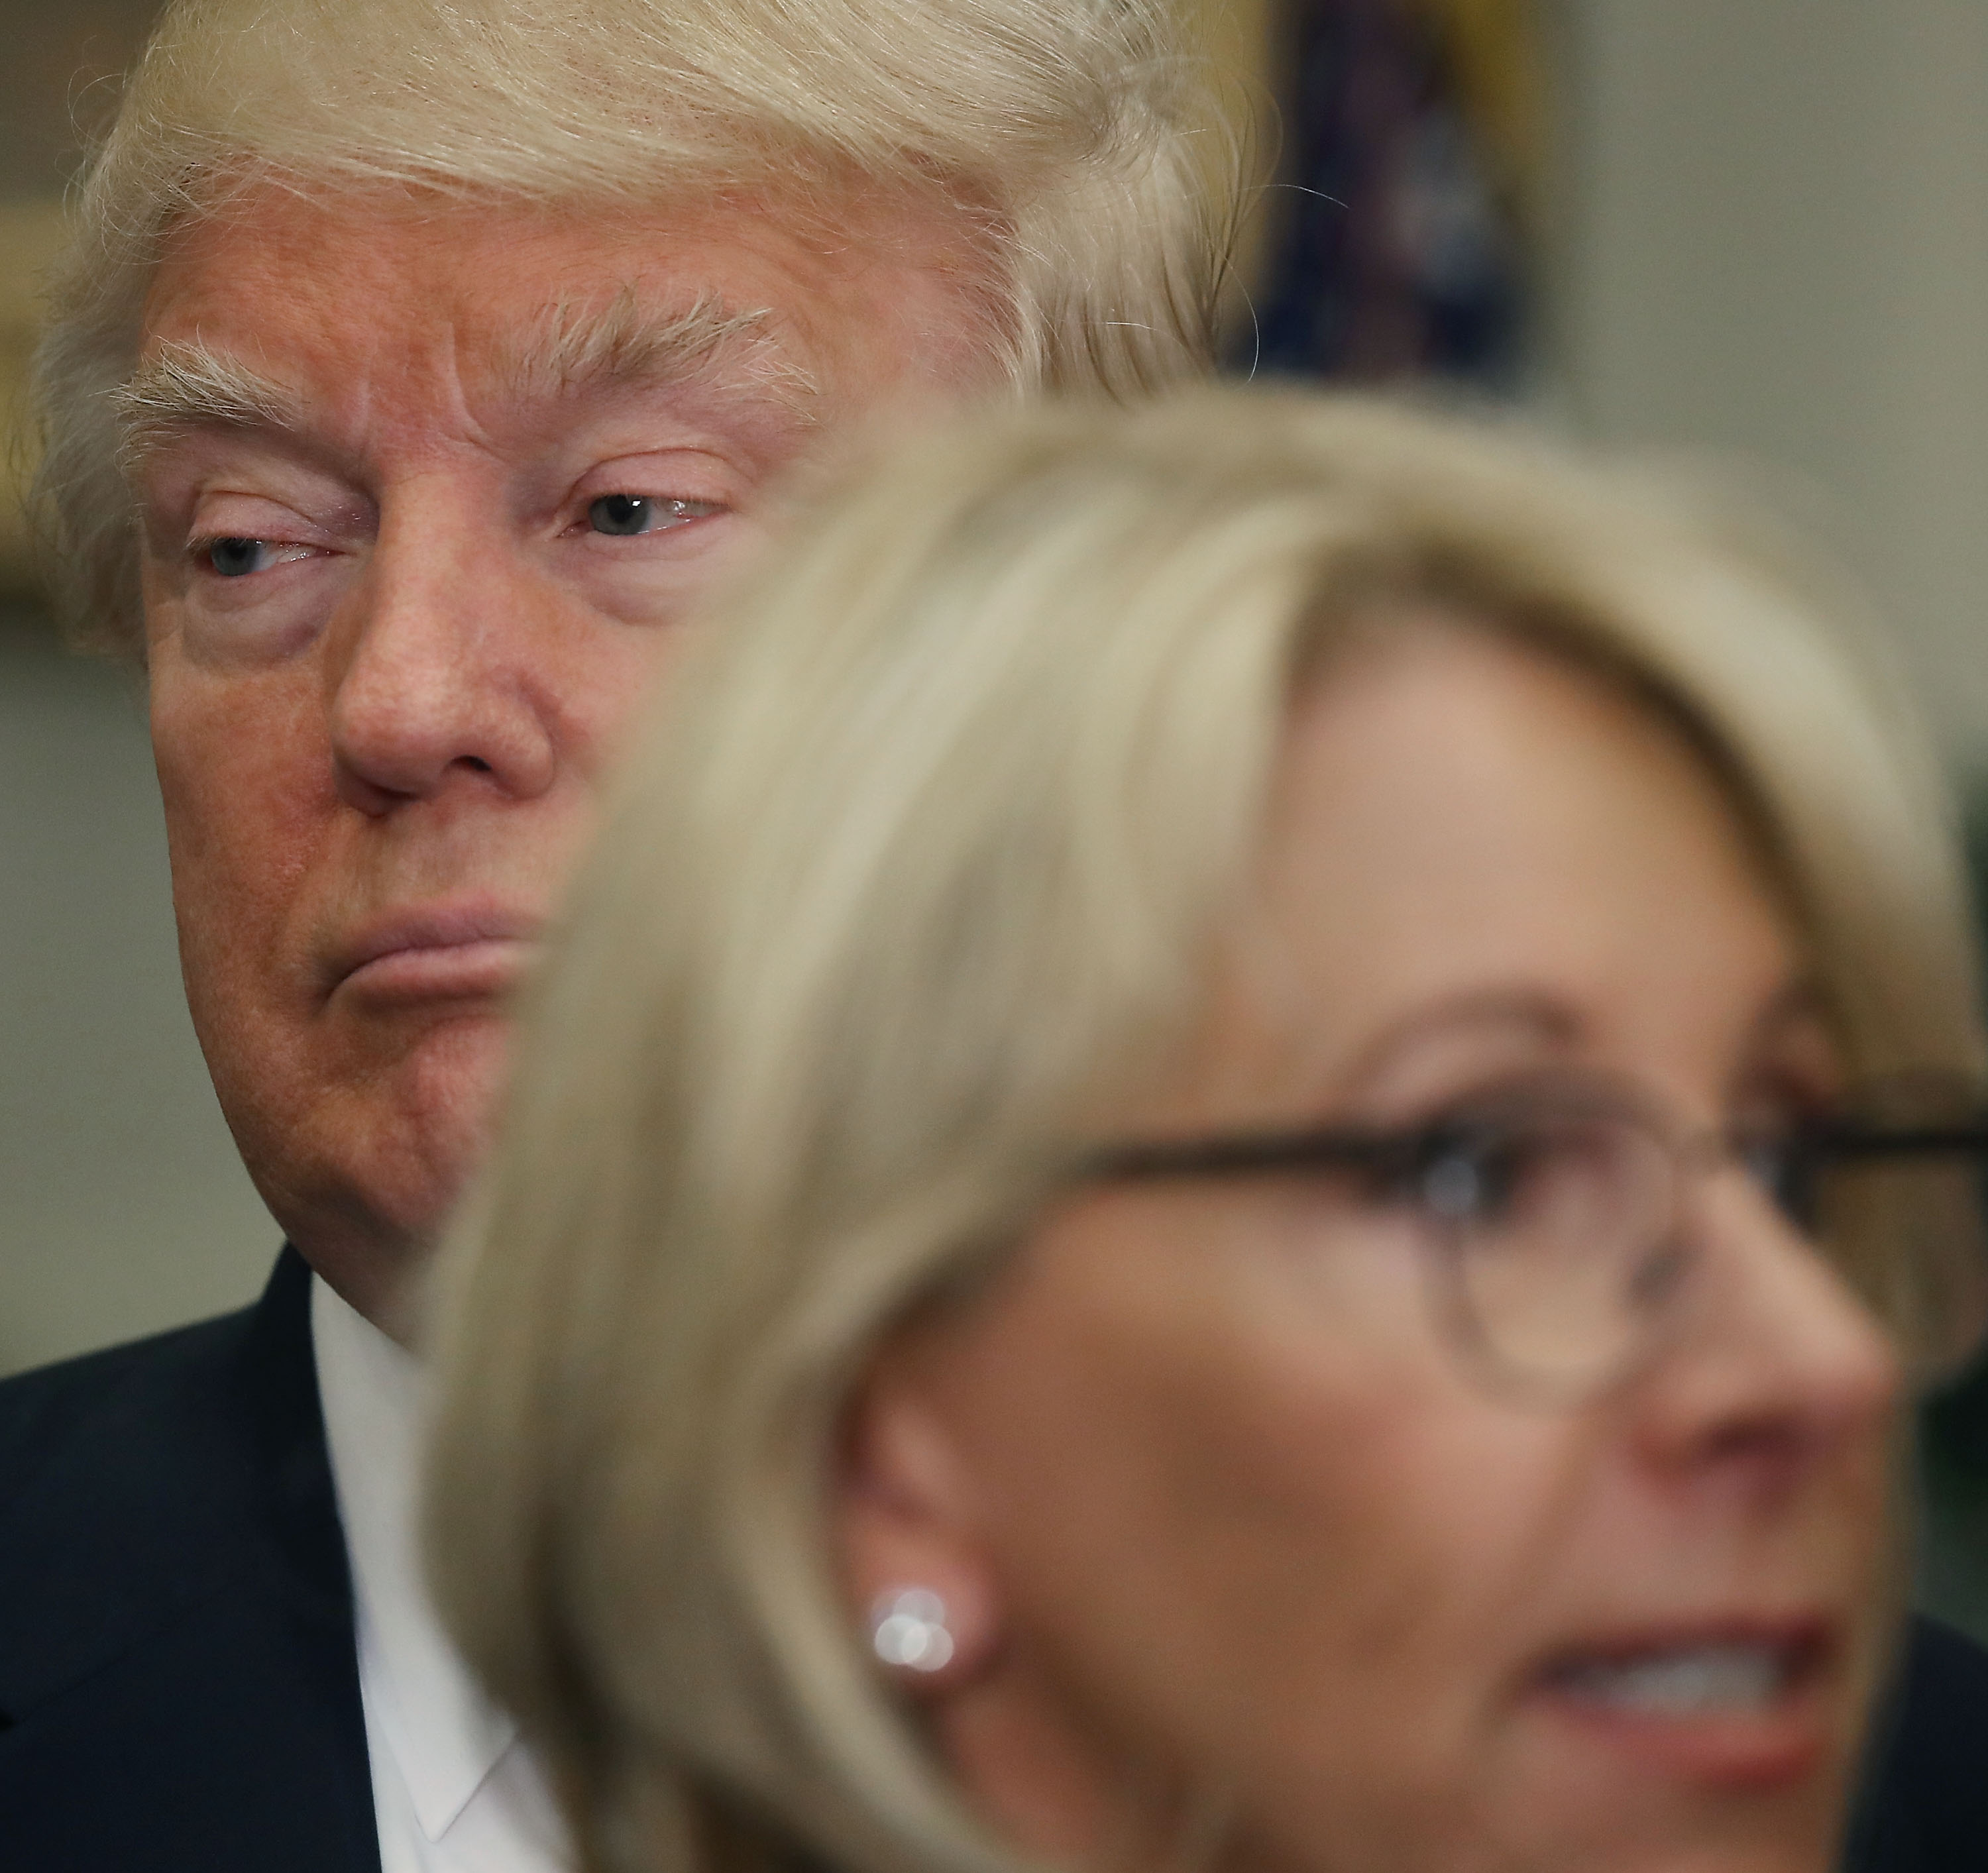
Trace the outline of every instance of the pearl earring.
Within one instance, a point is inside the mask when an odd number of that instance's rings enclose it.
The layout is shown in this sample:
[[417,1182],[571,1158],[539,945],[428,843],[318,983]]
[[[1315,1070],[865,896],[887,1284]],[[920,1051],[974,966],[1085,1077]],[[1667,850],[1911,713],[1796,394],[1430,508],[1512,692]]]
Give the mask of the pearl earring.
[[871,1609],[871,1638],[875,1655],[884,1665],[925,1672],[935,1672],[948,1664],[955,1653],[954,1639],[947,1626],[945,1604],[938,1594],[924,1588],[904,1588],[881,1595]]

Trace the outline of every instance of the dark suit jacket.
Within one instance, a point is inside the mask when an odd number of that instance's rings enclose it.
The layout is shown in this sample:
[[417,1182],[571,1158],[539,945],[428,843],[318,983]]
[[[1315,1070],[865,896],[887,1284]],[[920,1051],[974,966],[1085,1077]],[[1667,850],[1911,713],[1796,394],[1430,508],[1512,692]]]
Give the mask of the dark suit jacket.
[[0,1873],[380,1873],[347,1569],[326,1452],[309,1327],[309,1270],[288,1248],[254,1309],[0,1384]]
[[1874,1739],[1871,1765],[1844,1864],[1851,1873],[1988,1873],[1988,1653],[1958,1633],[1931,1620],[1915,1619],[1898,1682]]
[[[345,1552],[329,1467],[308,1327],[309,1271],[287,1248],[253,1310],[0,1383],[0,1873],[380,1873]],[[1948,1629],[1920,1620],[1873,1749],[1873,1771],[1848,1856],[1854,1873],[1988,1873],[1988,1655]]]

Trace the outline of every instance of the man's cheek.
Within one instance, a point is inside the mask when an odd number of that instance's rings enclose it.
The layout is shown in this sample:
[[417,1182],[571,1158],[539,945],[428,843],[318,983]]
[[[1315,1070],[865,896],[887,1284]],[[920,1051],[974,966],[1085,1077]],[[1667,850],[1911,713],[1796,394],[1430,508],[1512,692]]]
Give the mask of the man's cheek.
[[282,749],[279,739],[246,736],[196,711],[155,710],[157,765],[183,969],[203,1042],[211,1046],[220,1026],[236,1026],[225,1013],[230,998],[238,998],[244,1010],[264,1006],[288,965],[281,929],[286,895],[294,890],[301,871],[306,828],[285,810],[289,789],[272,756]]
[[269,840],[274,823],[306,816],[329,796],[330,765],[321,697],[313,695],[310,671],[301,668],[256,678],[218,675],[191,668],[169,647],[151,671],[150,723],[161,797],[174,860]]
[[[566,739],[568,757],[593,790],[597,790],[605,774],[651,729],[686,656],[706,627],[687,600],[688,617],[673,623],[627,631],[600,657],[591,681],[583,692],[572,685],[563,706],[584,712],[576,733]],[[762,538],[759,529],[743,526],[725,549],[727,567],[742,563]]]
[[240,889],[238,879],[200,864],[183,867],[174,857],[174,901],[184,986],[197,1032],[211,1064],[219,1071],[219,1055],[235,1056],[279,1011],[281,972],[271,918],[254,894]]

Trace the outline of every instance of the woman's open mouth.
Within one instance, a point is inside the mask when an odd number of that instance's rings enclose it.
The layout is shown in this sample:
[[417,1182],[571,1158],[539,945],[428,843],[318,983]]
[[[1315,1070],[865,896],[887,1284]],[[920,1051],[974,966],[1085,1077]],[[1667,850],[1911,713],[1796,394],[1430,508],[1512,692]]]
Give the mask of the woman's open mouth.
[[1733,1786],[1771,1786],[1800,1779],[1813,1771],[1829,1747],[1832,1729],[1827,1689],[1839,1649],[1827,1622],[1816,1618],[1739,1631],[1614,1642],[1568,1652],[1552,1661],[1535,1681],[1539,1693],[1557,1712],[1608,1747],[1694,1779]]

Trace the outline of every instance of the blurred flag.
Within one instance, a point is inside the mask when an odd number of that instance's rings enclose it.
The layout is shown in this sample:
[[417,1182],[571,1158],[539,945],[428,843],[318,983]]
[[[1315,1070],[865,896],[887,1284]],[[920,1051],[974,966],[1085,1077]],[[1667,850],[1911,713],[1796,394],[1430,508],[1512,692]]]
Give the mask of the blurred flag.
[[1496,389],[1511,387],[1524,360],[1530,256],[1527,221],[1541,134],[1539,69],[1532,0],[1286,0],[1280,34],[1284,147],[1272,205],[1273,233],[1254,336],[1245,333],[1240,366],[1371,382],[1435,374]]

